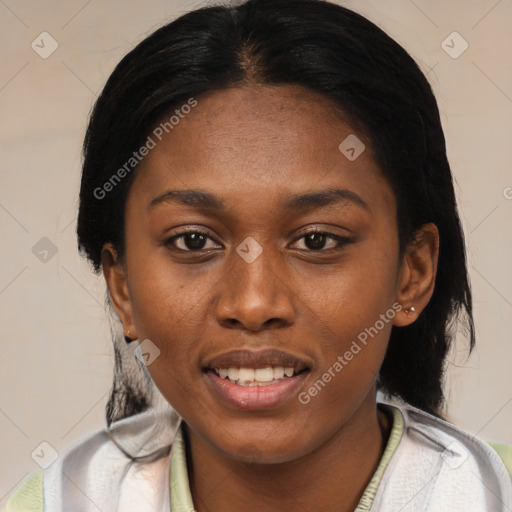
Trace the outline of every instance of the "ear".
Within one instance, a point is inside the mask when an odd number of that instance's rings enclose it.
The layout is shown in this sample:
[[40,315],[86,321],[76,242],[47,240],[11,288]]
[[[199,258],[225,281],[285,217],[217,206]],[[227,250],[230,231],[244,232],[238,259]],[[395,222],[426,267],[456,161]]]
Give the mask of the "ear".
[[[414,239],[407,247],[402,261],[398,279],[397,300],[403,307],[393,319],[393,325],[404,326],[412,324],[427,305],[434,291],[439,251],[439,233],[435,224],[429,223],[422,226],[416,233]],[[408,310],[412,305],[414,310]]]
[[103,273],[106,281],[113,307],[116,312],[122,321],[125,335],[133,339],[137,339],[137,335],[133,320],[133,316],[131,300],[129,292],[126,269],[124,264],[118,256],[117,252],[111,243],[105,243],[102,249],[101,257]]

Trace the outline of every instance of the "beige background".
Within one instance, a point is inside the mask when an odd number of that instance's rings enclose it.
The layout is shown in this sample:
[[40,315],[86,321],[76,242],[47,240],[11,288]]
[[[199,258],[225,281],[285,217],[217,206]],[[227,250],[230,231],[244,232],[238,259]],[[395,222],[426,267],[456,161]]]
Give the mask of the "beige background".
[[[104,423],[104,407],[111,382],[113,361],[108,321],[103,307],[104,285],[77,256],[75,230],[80,167],[80,148],[89,109],[118,60],[146,35],[166,21],[204,3],[170,0],[122,1],[77,0],[69,1],[0,0],[1,63],[0,70],[0,169],[1,177],[0,200],[1,252],[0,281],[1,348],[0,397],[0,507],[13,487],[39,467],[30,455],[44,440],[58,451]],[[339,2],[369,17],[409,50],[429,77],[439,102],[467,240],[479,346],[467,362],[463,336],[449,364],[449,416],[460,425],[486,439],[512,444],[512,314],[512,229],[512,70],[510,58],[512,51],[512,2],[505,0],[372,0]],[[42,59],[30,46],[43,30],[49,32],[60,46],[48,59]],[[467,50],[455,60],[440,45],[455,30],[470,44]],[[45,236],[57,247],[57,253],[44,264],[33,254],[32,247]],[[460,48],[461,40],[454,40],[454,50]]]

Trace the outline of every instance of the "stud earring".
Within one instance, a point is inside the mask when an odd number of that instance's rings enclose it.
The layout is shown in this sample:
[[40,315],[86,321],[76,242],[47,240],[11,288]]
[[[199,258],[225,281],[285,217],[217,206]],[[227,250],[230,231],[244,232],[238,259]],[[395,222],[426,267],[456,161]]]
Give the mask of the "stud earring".
[[130,343],[135,340],[129,337],[130,331],[131,330],[127,330],[125,336],[124,334],[124,339],[126,343]]
[[410,313],[415,313],[415,308],[412,304],[410,307],[406,308],[404,308],[404,312],[405,312],[408,318],[412,318],[411,317]]

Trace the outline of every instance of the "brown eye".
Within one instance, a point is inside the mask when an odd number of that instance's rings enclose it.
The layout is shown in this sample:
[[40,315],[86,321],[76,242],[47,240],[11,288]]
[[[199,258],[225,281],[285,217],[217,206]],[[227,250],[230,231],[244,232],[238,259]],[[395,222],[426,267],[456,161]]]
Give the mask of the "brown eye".
[[182,239],[183,243],[187,249],[192,250],[198,250],[203,249],[207,239],[204,235],[197,233],[186,233],[188,234],[182,235]]
[[199,231],[188,231],[172,237],[167,240],[164,244],[173,246],[178,250],[186,252],[200,251],[206,249],[218,248],[214,243],[212,247],[205,247],[209,241],[213,242],[208,235]]
[[321,233],[310,233],[304,237],[305,244],[309,249],[314,250],[318,250],[324,248],[328,239],[325,234]]
[[345,244],[350,243],[350,240],[344,237],[331,233],[316,231],[305,234],[296,241],[296,244],[303,239],[305,248],[301,248],[302,250],[306,250],[324,252],[323,249],[328,250],[334,250],[340,248]]

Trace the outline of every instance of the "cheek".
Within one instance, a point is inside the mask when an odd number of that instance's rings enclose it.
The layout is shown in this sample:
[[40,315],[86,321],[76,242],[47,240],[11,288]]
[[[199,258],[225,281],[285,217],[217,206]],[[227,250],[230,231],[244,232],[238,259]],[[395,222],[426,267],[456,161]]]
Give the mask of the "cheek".
[[318,270],[311,274],[309,282],[297,281],[296,294],[307,303],[308,309],[316,315],[334,333],[343,333],[350,336],[355,336],[366,327],[371,325],[393,304],[396,293],[398,251],[381,243],[363,242],[344,262],[325,271]]
[[398,253],[389,248],[389,255],[383,250],[369,249],[345,267],[341,266],[329,275],[316,279],[314,288],[303,288],[300,292],[305,303],[304,311],[309,312],[309,319],[303,323],[311,330],[317,345],[316,359],[321,362],[313,377],[329,383],[324,387],[321,382],[316,385],[317,391],[310,389],[313,395],[322,389],[323,398],[317,401],[319,406],[323,403],[327,405],[335,399],[357,403],[373,384],[384,358],[396,311],[393,307],[395,299],[396,265]]
[[142,272],[137,271],[141,268],[134,265],[130,277],[130,289],[133,317],[139,341],[143,343],[148,340],[157,347],[158,357],[147,367],[159,389],[161,382],[174,383],[173,387],[179,386],[179,382],[184,382],[189,376],[191,371],[189,356],[192,324],[191,319],[191,313],[196,302],[187,297],[187,290],[171,276],[156,265],[148,264],[144,268],[152,269]]
[[208,272],[193,272],[192,266],[171,264],[170,258],[165,254],[165,250],[159,249],[139,260],[132,258],[133,267],[129,269],[130,283],[130,292],[134,318],[138,333],[147,337],[156,336],[160,337],[172,334],[187,327],[198,313],[211,285],[212,277]]
[[160,279],[155,277],[155,281],[148,275],[144,284],[145,293],[141,293],[133,300],[135,324],[140,341],[148,339],[158,347],[158,357],[148,366],[148,370],[156,386],[165,398],[180,415],[188,416],[191,406],[194,410],[202,407],[197,401],[197,395],[191,383],[197,381],[200,370],[196,364],[197,360],[198,341],[201,337],[201,323],[197,317],[201,305],[199,296],[187,287],[182,287],[167,276]]
[[316,361],[318,365],[309,376],[307,384],[299,398],[300,404],[305,404],[309,414],[313,417],[317,414],[324,415],[325,428],[329,429],[333,419],[333,410],[337,410],[340,417],[350,417],[365,399],[373,388],[385,355],[392,326],[394,311],[391,307],[380,307],[378,300],[373,304],[341,300],[337,309],[331,307],[322,309],[323,318],[315,318],[319,326],[314,333]]
[[393,294],[385,288],[387,283],[368,280],[366,275],[362,277],[352,275],[337,279],[332,278],[322,286],[322,293],[313,295],[301,294],[305,305],[304,312],[307,318],[303,323],[320,349],[316,357],[320,356],[324,366],[331,366],[338,356],[346,354],[351,367],[357,367],[360,371],[366,366],[374,374],[383,359],[395,312],[393,308]]

